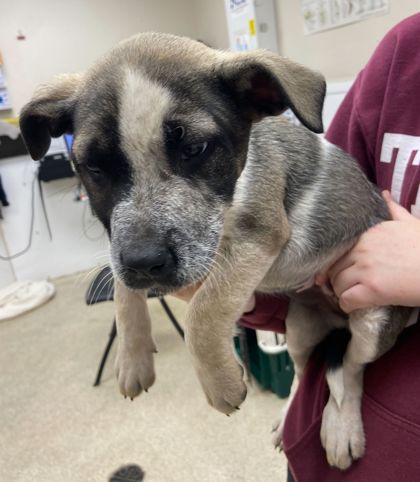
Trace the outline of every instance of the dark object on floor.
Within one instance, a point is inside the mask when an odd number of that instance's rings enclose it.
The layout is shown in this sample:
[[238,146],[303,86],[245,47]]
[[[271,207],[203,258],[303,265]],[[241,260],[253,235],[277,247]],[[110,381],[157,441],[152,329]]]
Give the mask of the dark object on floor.
[[21,135],[19,135],[17,139],[13,139],[8,136],[3,136],[3,134],[0,138],[0,159],[29,154],[24,143]]
[[[97,274],[91,283],[87,291],[85,300],[87,305],[92,305],[101,302],[113,300],[114,288],[113,275],[110,267],[106,266]],[[105,348],[98,370],[97,375],[95,379],[94,386],[98,386],[100,383],[103,370],[108,356],[114,340],[117,334],[116,329],[116,322],[114,317],[108,342]],[[157,296],[162,306],[176,330],[183,339],[184,337],[184,332],[168,305],[163,297]],[[149,294],[149,298],[156,297],[155,295]]]
[[145,475],[144,471],[142,470],[140,466],[132,464],[134,465],[129,465],[121,467],[114,473],[110,476],[109,482],[139,482],[143,480]]
[[65,153],[57,153],[59,154],[47,155],[41,160],[39,169],[38,174],[40,181],[48,182],[54,180],[76,176],[71,166],[71,164]]

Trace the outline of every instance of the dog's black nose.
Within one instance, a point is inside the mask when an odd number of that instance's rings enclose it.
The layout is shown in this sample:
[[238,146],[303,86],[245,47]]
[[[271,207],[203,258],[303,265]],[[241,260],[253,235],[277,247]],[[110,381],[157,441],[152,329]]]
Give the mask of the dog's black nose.
[[141,249],[132,250],[121,253],[120,257],[121,263],[124,267],[137,273],[154,277],[161,277],[166,275],[174,268],[175,262],[174,257],[170,251],[166,247],[154,246],[148,246]]

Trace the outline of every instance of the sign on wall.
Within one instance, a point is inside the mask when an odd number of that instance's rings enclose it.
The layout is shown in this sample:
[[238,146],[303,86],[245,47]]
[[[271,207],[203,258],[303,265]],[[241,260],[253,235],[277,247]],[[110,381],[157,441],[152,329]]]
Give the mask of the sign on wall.
[[245,51],[257,49],[258,47],[257,39],[255,29],[255,8],[254,3],[250,0],[225,0],[226,13],[227,17],[231,49],[237,51]]
[[384,14],[389,12],[389,0],[301,0],[301,9],[304,22],[304,31],[305,35],[309,35],[333,28],[337,28],[345,25],[363,20],[370,16]]
[[248,51],[263,48],[276,52],[278,48],[276,25],[276,15],[275,11],[274,0],[225,0],[225,7],[230,43],[230,49],[234,51]]

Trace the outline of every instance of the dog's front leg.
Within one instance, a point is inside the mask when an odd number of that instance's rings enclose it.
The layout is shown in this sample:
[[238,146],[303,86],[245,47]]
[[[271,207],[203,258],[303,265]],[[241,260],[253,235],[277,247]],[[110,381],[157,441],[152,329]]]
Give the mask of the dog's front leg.
[[261,227],[255,225],[251,232],[233,232],[231,236],[223,236],[212,271],[191,302],[186,321],[186,343],[193,357],[193,363],[209,404],[223,413],[229,414],[239,407],[246,395],[246,387],[243,381],[243,370],[234,356],[232,338],[234,324],[240,317],[248,300],[260,283],[278,255],[288,235],[287,222],[284,215],[284,223],[279,223],[274,233],[270,228],[261,236]]
[[151,323],[147,305],[147,292],[130,290],[116,278],[114,300],[115,299],[118,340],[118,348],[115,366],[120,392],[125,396],[133,398],[149,388],[154,382],[155,376],[153,354],[157,352],[151,333]]

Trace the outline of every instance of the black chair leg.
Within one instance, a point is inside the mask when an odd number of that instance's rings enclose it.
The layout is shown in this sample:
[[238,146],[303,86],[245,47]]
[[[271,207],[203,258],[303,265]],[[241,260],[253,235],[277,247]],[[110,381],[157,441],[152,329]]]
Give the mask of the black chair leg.
[[109,335],[109,339],[107,345],[103,354],[102,358],[97,374],[95,381],[93,386],[98,386],[100,383],[103,370],[112,345],[117,333],[116,328],[116,321],[114,318],[111,331]]
[[[108,342],[104,352],[102,358],[97,374],[95,381],[93,386],[97,386],[100,384],[103,370],[114,340],[117,334],[116,327],[116,320],[114,319]],[[159,297],[159,300],[167,315],[174,326],[179,335],[184,339],[184,331],[176,319],[163,297]]]
[[182,338],[184,339],[184,331],[180,325],[179,324],[163,297],[159,297],[159,300],[166,313],[177,331]]

